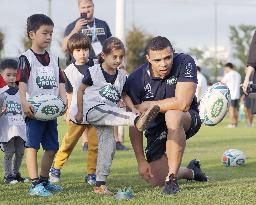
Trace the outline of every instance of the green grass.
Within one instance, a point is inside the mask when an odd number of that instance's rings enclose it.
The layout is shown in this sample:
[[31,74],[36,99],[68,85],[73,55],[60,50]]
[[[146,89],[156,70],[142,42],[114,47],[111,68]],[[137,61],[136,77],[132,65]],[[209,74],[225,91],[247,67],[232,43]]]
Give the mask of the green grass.
[[[256,144],[256,128],[246,128],[245,124],[241,123],[238,129],[229,129],[225,128],[226,123],[222,123],[214,127],[202,127],[199,133],[188,141],[183,160],[184,167],[191,159],[196,158],[201,160],[202,168],[210,178],[210,182],[202,183],[188,182],[184,180],[180,181],[181,192],[173,196],[167,196],[163,195],[160,188],[152,188],[141,179],[137,173],[137,166],[133,151],[117,152],[113,163],[109,180],[109,186],[111,190],[116,191],[120,188],[127,187],[131,187],[135,194],[134,199],[126,202],[117,202],[113,196],[99,196],[92,193],[92,188],[84,183],[83,177],[85,173],[86,162],[86,153],[82,152],[82,148],[81,143],[79,143],[62,170],[62,179],[61,184],[64,188],[64,191],[49,198],[32,197],[27,194],[29,184],[6,185],[0,182],[0,204],[76,204],[141,204],[210,204],[230,204],[234,205],[239,204],[256,204],[256,160],[255,156]],[[231,168],[225,167],[221,164],[220,159],[224,151],[231,148],[235,148],[243,150],[247,157],[246,162],[244,166]],[[66,129],[65,125],[60,120],[60,136],[62,137]],[[22,173],[25,177],[27,174],[24,161],[22,167]],[[3,172],[2,165],[0,165],[0,178],[3,179]],[[126,145],[131,146],[126,135]],[[0,153],[1,160],[4,153]]]

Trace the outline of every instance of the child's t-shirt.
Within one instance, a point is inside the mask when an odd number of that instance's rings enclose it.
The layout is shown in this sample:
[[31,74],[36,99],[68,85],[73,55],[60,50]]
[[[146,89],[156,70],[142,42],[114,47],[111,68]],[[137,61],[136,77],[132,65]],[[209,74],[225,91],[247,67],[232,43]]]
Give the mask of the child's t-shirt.
[[66,83],[62,72],[59,66],[59,59],[54,56],[49,54],[46,50],[44,54],[39,54],[35,53],[31,48],[24,53],[20,56],[19,61],[19,69],[17,75],[17,79],[21,82],[28,84],[28,92],[29,96],[44,94],[53,94],[58,95],[59,83]]

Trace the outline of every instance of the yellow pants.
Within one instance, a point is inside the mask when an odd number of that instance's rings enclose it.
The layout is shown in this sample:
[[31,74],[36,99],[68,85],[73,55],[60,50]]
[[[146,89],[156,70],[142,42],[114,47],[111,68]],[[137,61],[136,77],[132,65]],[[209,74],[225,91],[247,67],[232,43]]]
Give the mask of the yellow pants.
[[72,152],[79,139],[82,135],[85,129],[88,128],[88,148],[87,169],[87,174],[91,174],[96,172],[97,155],[98,151],[98,139],[95,128],[89,125],[80,125],[76,124],[71,121],[69,121],[68,125],[68,129],[62,141],[62,143],[55,157],[54,166],[54,168],[59,169],[61,169],[64,165],[64,164],[68,159]]

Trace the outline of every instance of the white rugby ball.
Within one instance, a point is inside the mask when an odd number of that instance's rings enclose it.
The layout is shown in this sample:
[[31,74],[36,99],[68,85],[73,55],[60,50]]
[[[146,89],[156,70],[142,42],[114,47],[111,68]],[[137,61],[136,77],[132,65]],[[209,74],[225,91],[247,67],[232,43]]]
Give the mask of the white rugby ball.
[[244,164],[246,159],[246,158],[245,154],[241,151],[237,149],[230,149],[226,151],[225,151],[222,157],[222,160],[221,160],[224,165],[228,167],[233,166],[239,166]]
[[48,94],[44,95],[30,97],[28,101],[33,107],[33,112],[35,119],[43,121],[47,121],[55,119],[61,115],[62,115],[65,109],[65,106],[62,100],[58,97],[54,95]]
[[209,87],[206,92],[202,98],[200,102],[199,111],[200,118],[203,124],[210,126],[214,126],[215,125],[222,121],[226,114],[228,110],[230,103],[231,98],[230,97],[230,92],[228,88],[225,83],[218,82]]

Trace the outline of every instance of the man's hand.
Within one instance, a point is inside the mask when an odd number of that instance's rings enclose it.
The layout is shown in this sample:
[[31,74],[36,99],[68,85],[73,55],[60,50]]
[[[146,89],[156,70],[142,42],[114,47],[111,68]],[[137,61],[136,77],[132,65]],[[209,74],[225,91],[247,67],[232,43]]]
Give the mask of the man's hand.
[[84,26],[88,24],[88,20],[83,19],[79,19],[76,23],[74,29],[75,33],[78,33],[82,28]]
[[154,177],[154,176],[151,171],[151,168],[149,164],[146,160],[143,161],[138,163],[138,171],[140,175],[143,179],[147,181]]
[[29,103],[26,101],[22,102],[21,101],[22,108],[25,115],[30,118],[34,118],[33,110],[33,106]]
[[77,122],[78,123],[82,123],[83,119],[83,114],[80,112],[78,112],[75,117],[75,119]]
[[249,81],[245,80],[244,81],[242,85],[243,92],[247,95],[248,95],[247,90],[249,83]]

